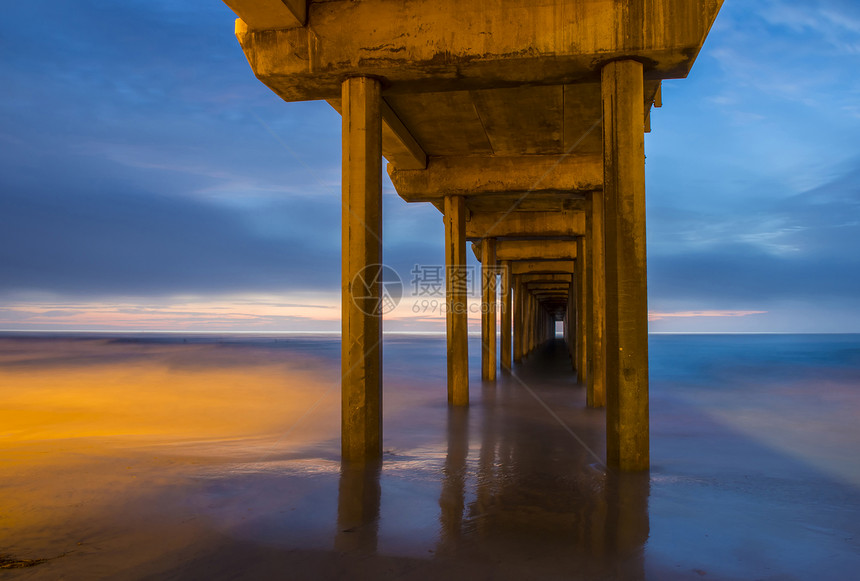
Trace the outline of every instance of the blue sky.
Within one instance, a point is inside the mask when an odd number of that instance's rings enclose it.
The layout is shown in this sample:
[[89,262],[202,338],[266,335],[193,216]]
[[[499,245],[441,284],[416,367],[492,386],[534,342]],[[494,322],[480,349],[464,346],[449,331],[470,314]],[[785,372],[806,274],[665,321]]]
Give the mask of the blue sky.
[[[234,14],[218,0],[160,1],[35,0],[10,4],[0,25],[0,68],[6,89],[0,115],[0,329],[338,330],[340,265],[340,117],[325,103],[284,103],[254,78],[232,33]],[[663,83],[664,108],[654,112],[646,144],[648,189],[649,295],[653,331],[860,332],[860,5],[852,0],[727,0],[689,79]],[[384,196],[384,260],[408,279],[413,264],[440,264],[443,260],[441,215],[429,205],[406,205],[387,183]],[[405,308],[387,323],[387,330],[442,330],[442,318],[414,315]]]

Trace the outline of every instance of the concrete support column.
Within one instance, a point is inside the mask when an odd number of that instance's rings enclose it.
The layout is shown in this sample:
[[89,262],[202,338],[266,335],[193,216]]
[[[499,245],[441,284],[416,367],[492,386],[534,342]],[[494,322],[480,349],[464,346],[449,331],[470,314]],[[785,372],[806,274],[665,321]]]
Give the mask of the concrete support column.
[[514,276],[514,288],[513,286],[515,308],[513,326],[513,353],[514,361],[518,363],[521,362],[524,352],[524,311],[525,307],[524,298],[524,289],[520,275]]
[[541,306],[539,301],[537,301],[537,308],[538,314],[536,322],[536,346],[540,346],[543,342],[543,309]]
[[563,327],[563,337],[566,345],[570,344],[569,343],[568,332],[568,321],[567,323],[568,311],[566,307],[563,317],[562,325]]
[[576,271],[574,277],[574,282],[576,286],[577,310],[577,358],[578,380],[581,384],[586,384],[588,372],[587,366],[588,342],[588,333],[586,313],[589,307],[586,300],[586,270],[587,266],[586,247],[584,237],[578,237],[576,243],[577,248]]
[[342,86],[342,343],[342,458],[348,462],[367,462],[381,457],[381,421],[382,415],[381,386],[381,346],[382,334],[380,302],[379,270],[381,262],[382,213],[381,208],[382,180],[381,170],[382,158],[380,95],[380,83],[377,79],[358,77],[346,79]]
[[626,472],[649,469],[648,342],[646,256],[643,80],[643,65],[636,60],[612,61],[602,68],[605,228],[607,395],[607,459],[609,464]]
[[497,273],[496,264],[496,238],[485,238],[482,242],[482,335],[482,379],[492,381],[496,380],[497,363],[496,318],[497,283],[496,278]]
[[529,352],[529,326],[530,303],[528,290],[527,290],[525,285],[522,285],[522,296],[521,300],[522,304],[522,333],[521,354],[521,358],[525,358]]
[[531,293],[528,293],[528,353],[531,353],[535,349],[536,316],[537,318],[536,309],[536,301],[534,297]]
[[543,318],[543,339],[544,343],[549,342],[551,339],[550,330],[551,326],[550,321],[550,315],[548,311],[544,309]]
[[468,337],[467,273],[465,226],[465,199],[461,196],[444,196],[444,207],[446,274],[447,372],[448,394],[448,403],[457,406],[465,406],[469,404]]
[[577,361],[577,346],[578,342],[576,329],[577,327],[576,323],[578,315],[577,308],[577,298],[575,290],[575,280],[569,286],[568,295],[566,324],[568,331],[568,343],[567,345],[572,367],[578,373],[580,372]]
[[501,286],[501,303],[502,307],[501,320],[501,369],[510,371],[511,367],[512,353],[512,280],[511,265],[510,261],[502,261]]
[[604,407],[606,403],[606,363],[605,340],[605,311],[606,307],[605,286],[604,216],[604,201],[602,193],[590,193],[587,198],[586,221],[586,248],[588,253],[586,268],[586,302],[588,306],[586,313],[586,327],[590,338],[587,356],[587,406],[596,408]]

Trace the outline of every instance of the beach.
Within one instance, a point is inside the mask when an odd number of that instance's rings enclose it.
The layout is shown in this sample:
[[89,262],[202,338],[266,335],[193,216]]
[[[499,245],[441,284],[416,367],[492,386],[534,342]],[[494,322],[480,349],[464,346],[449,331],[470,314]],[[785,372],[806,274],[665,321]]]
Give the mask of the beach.
[[0,577],[11,579],[309,579],[335,578],[422,579],[850,579],[860,565],[860,335],[651,335],[651,472],[621,475],[605,467],[604,411],[589,409],[560,339],[545,346],[493,383],[480,381],[479,343],[471,342],[471,405],[467,410],[447,407],[444,336],[385,335],[383,464],[355,468],[340,465],[340,344],[336,335],[26,334],[0,335]]

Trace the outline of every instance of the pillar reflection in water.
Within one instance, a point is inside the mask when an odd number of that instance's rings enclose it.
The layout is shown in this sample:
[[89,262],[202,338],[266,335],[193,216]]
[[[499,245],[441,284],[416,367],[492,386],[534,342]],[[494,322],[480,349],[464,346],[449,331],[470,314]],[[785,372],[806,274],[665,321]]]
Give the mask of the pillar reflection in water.
[[[441,535],[437,555],[471,559],[477,546],[483,558],[489,556],[514,568],[521,566],[532,575],[553,575],[561,568],[570,572],[573,580],[612,575],[626,579],[645,579],[644,547],[649,535],[648,501],[650,489],[648,473],[620,473],[597,466],[583,447],[568,437],[556,422],[543,417],[546,412],[529,403],[522,389],[507,384],[494,389],[485,389],[480,402],[468,409],[450,409],[448,417],[448,453],[444,466],[440,505]],[[475,423],[481,438],[477,462],[469,462],[469,423]]]
[[448,407],[447,441],[447,454],[444,467],[440,501],[440,521],[441,529],[438,555],[455,550],[457,541],[461,538],[464,516],[468,452],[469,446],[469,408],[459,407]]
[[341,468],[338,495],[338,512],[337,533],[335,539],[335,550],[343,552],[352,552],[373,553],[377,550],[381,494],[380,478],[381,474],[381,461],[365,463],[344,463]]

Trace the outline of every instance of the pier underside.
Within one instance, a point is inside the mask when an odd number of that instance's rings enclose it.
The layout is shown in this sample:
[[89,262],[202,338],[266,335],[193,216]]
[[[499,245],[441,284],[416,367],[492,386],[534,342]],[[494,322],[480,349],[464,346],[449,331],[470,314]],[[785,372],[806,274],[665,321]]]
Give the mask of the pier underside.
[[647,300],[646,285],[644,135],[650,129],[652,108],[662,106],[661,81],[687,76],[722,3],[718,0],[516,0],[468,3],[451,0],[386,0],[338,1],[225,0],[238,16],[235,33],[256,76],[286,101],[327,100],[343,117],[344,292],[343,427],[345,460],[363,462],[380,456],[382,448],[379,423],[378,316],[371,306],[379,285],[359,285],[364,303],[356,304],[354,282],[378,266],[381,235],[375,228],[381,200],[380,155],[388,160],[387,171],[399,195],[408,202],[431,203],[444,214],[447,275],[448,401],[453,406],[469,405],[467,298],[457,284],[465,270],[467,240],[482,263],[482,378],[492,380],[554,335],[556,321],[563,321],[572,367],[588,391],[587,405],[607,408],[607,463],[630,472],[649,468]]

